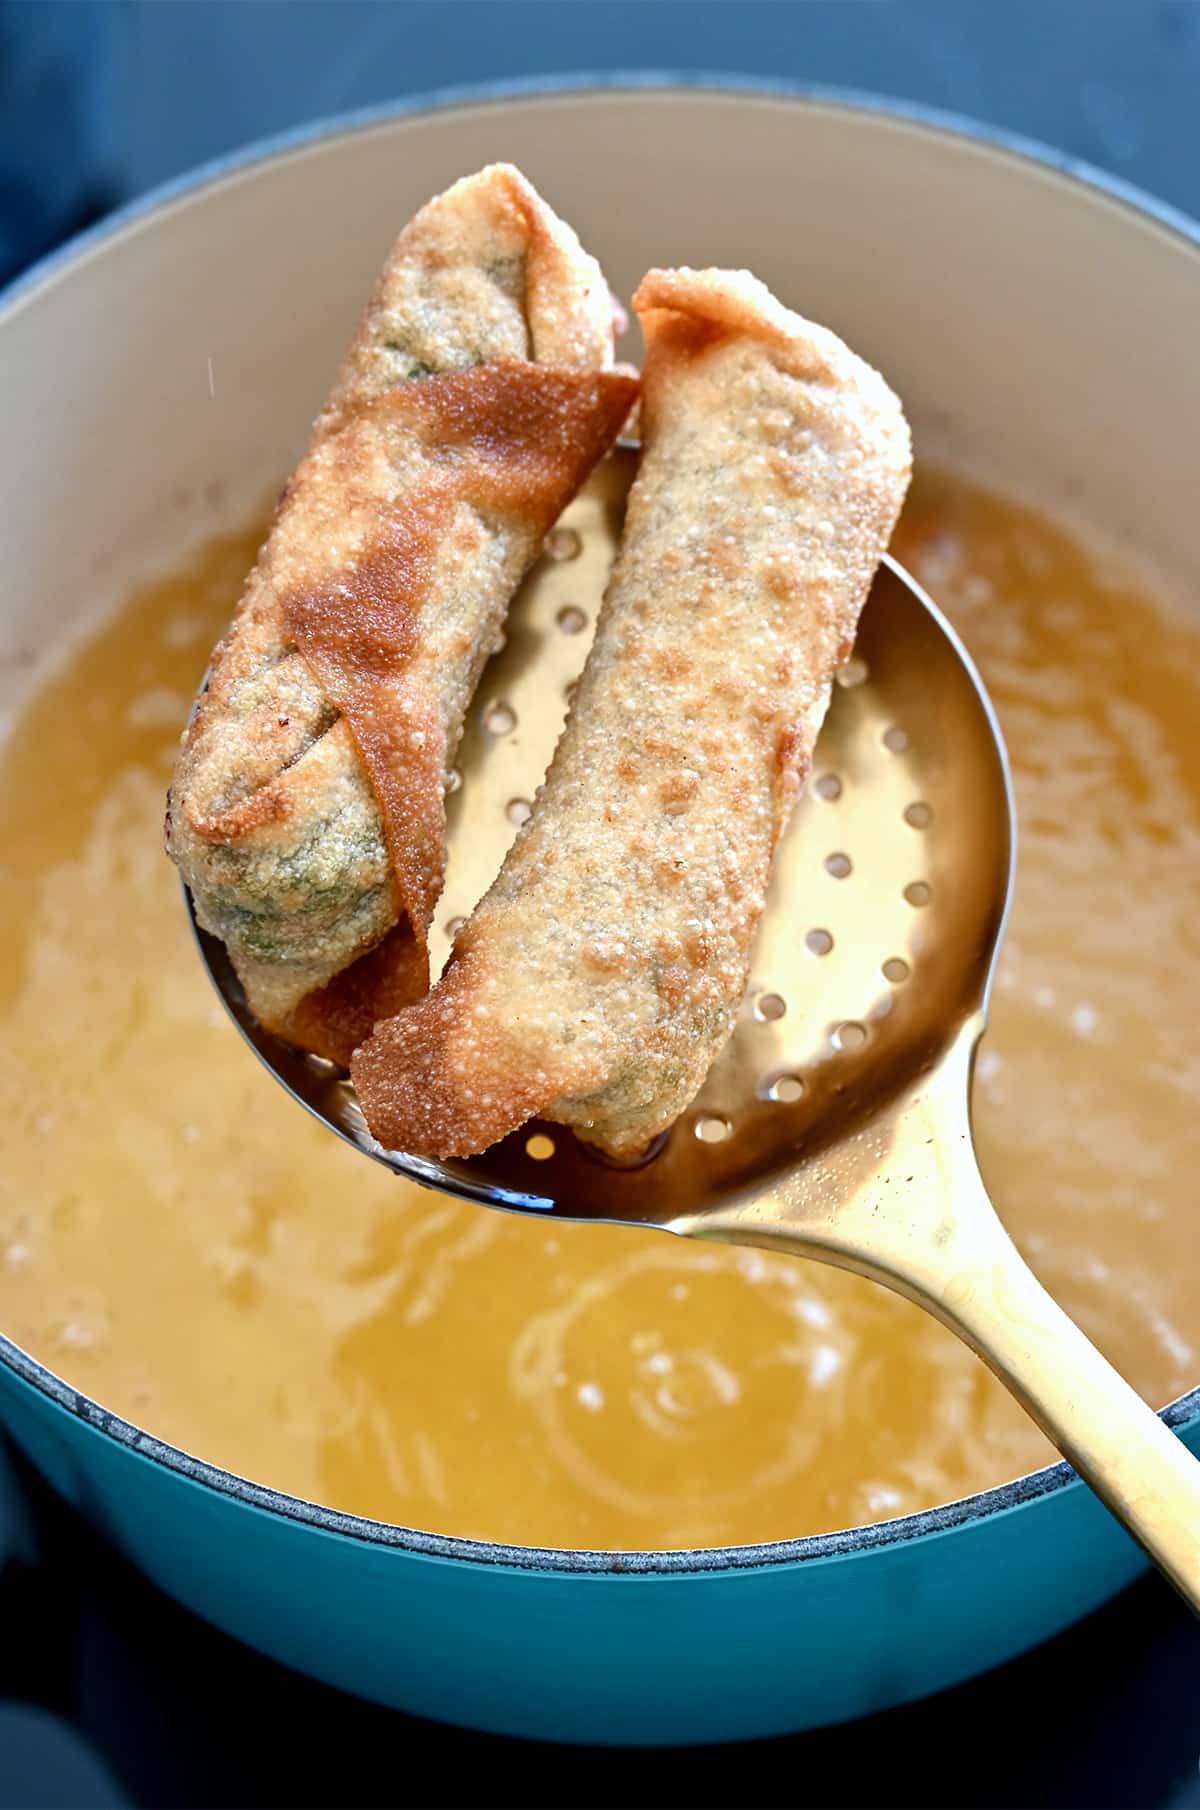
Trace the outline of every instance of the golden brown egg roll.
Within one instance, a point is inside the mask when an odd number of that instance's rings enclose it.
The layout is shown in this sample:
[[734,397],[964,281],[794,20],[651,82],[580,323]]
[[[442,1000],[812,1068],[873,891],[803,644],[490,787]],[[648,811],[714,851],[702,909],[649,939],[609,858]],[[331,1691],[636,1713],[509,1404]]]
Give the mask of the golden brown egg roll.
[[651,271],[634,300],[646,337],[642,408],[643,454],[595,641],[545,783],[494,884],[460,932],[442,980],[420,1003],[379,1024],[350,1067],[371,1132],[384,1146],[437,1157],[477,1153],[534,1115],[561,1122],[616,1159],[637,1156],[692,1100],[735,1023],[777,840],[807,772],[837,666],[850,652],[861,607],[899,512],[910,474],[910,438],[900,405],[881,377],[829,332],[788,311],[747,272]]
[[288,484],[228,635],[215,652],[207,690],[185,735],[168,802],[167,845],[190,887],[200,923],[225,942],[258,1021],[292,1041],[343,1063],[377,1017],[420,995],[428,985],[427,926],[442,883],[445,854],[444,790],[469,702],[512,595],[557,515],[613,441],[636,396],[636,383],[612,372],[613,304],[599,267],[516,169],[498,164],[456,184],[417,213],[394,247],[298,467]]

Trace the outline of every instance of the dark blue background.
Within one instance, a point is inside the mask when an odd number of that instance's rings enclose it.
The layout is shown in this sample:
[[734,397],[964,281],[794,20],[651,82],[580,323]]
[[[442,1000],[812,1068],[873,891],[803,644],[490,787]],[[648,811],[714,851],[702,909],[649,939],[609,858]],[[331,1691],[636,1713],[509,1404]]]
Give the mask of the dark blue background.
[[0,0],[0,276],[97,211],[238,145],[332,112],[462,83],[631,68],[721,73],[858,87],[955,110],[1045,140],[1109,169],[1194,213],[1200,213],[1200,4],[1193,0],[618,0]]
[[[21,1466],[10,1475],[0,1448],[0,1806],[138,1804],[526,1803],[752,1803],[1200,1806],[1200,1632],[1154,1578],[1042,1652],[943,1699],[848,1730],[691,1756],[581,1754],[455,1734],[348,1701],[257,1659],[175,1609],[97,1542]],[[462,83],[624,69],[721,73],[862,88],[968,114],[1059,146],[1200,215],[1200,0],[437,0],[0,0],[0,280],[109,207],[212,156],[321,115]]]

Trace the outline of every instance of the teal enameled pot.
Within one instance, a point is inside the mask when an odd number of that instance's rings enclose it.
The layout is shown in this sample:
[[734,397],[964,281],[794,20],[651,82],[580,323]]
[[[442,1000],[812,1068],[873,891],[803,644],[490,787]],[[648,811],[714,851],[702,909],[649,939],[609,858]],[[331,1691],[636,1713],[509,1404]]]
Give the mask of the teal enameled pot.
[[[548,193],[626,295],[651,262],[748,264],[805,313],[830,322],[887,373],[910,406],[919,443],[1069,504],[1180,575],[1195,571],[1194,441],[1200,394],[1193,330],[1200,313],[1200,249],[1191,224],[1089,170],[947,119],[839,94],[788,94],[657,81],[451,97],[293,137],[152,197],[33,271],[0,304],[0,533],[6,581],[0,608],[0,710],[30,681],[17,648],[48,660],[74,625],[130,580],[255,503],[293,460],[347,330],[399,223],[432,191],[492,158],[513,159]],[[609,1554],[478,1544],[356,1519],[265,1490],[166,1446],[86,1399],[0,1336],[0,1418],[51,1482],[164,1589],[235,1636],[316,1677],[382,1702],[480,1728],[558,1739],[639,1743],[758,1736],[855,1716],[934,1691],[1021,1652],[1103,1601],[1142,1567],[1134,1546],[1063,1464],[929,1513],[817,1538],[728,1550]],[[1200,1449],[1200,1390],[1166,1410],[1189,1444]]]

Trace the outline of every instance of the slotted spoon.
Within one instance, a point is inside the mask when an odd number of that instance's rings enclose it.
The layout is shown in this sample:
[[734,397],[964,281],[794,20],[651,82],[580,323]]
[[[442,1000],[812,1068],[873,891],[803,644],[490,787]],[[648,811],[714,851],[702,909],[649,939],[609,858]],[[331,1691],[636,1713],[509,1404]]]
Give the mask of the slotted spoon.
[[[1006,753],[982,684],[954,632],[907,575],[890,560],[879,571],[817,748],[812,778],[782,844],[739,1026],[696,1101],[649,1163],[619,1171],[597,1160],[560,1127],[533,1122],[477,1158],[439,1163],[383,1150],[371,1140],[346,1077],[329,1064],[287,1048],[253,1023],[222,946],[197,929],[202,956],[228,1008],[276,1079],[342,1138],[401,1174],[491,1207],[569,1218],[603,1220],[814,1256],[885,1283],[932,1312],[980,1354],[1193,1606],[1200,1609],[1200,1465],[1064,1314],[1025,1265],[990,1204],[974,1158],[969,1111],[970,1077],[1011,890],[1015,841]],[[456,927],[491,881],[547,767],[589,640],[634,466],[628,449],[604,464],[549,538],[546,556],[511,610],[506,648],[490,666],[451,781],[449,870],[431,956],[440,965]]]

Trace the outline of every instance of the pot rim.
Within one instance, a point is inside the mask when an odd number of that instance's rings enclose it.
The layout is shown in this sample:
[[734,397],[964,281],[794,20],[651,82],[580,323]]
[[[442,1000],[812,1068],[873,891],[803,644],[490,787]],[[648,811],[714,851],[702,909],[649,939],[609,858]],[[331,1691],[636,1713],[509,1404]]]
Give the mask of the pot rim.
[[[1157,225],[1187,250],[1200,257],[1200,226],[1181,210],[1082,160],[1025,136],[955,112],[852,88],[714,73],[634,70],[560,75],[440,88],[411,98],[336,114],[253,142],[156,187],[42,257],[0,292],[0,327],[72,267],[210,188],[252,172],[259,164],[315,151],[323,142],[368,132],[414,116],[522,101],[615,93],[723,95],[861,114],[1032,166]],[[1080,1482],[1065,1460],[938,1507],[875,1524],[752,1545],[659,1551],[612,1551],[524,1546],[430,1533],[333,1509],[260,1485],[160,1440],[76,1390],[0,1332],[0,1364],[88,1426],[147,1460],[244,1505],[329,1534],[444,1560],[517,1570],[612,1576],[709,1574],[839,1559],[965,1528],[1071,1487]],[[1160,1411],[1165,1423],[1174,1429],[1200,1418],[1199,1385]]]

